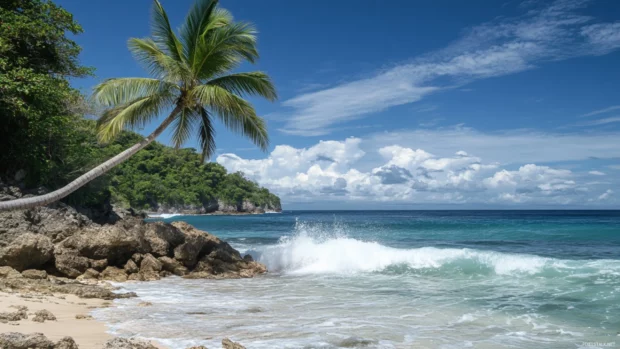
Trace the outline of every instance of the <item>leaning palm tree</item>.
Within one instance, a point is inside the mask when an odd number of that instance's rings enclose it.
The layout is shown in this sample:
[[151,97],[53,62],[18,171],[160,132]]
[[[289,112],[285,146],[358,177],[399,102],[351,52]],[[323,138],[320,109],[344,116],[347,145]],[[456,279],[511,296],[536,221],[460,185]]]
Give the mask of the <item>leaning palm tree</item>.
[[49,204],[65,197],[95,178],[104,174],[112,168],[123,162],[155,140],[167,128],[173,123],[172,141],[177,148],[184,144],[196,131],[204,160],[214,154],[215,148],[214,118],[220,120],[224,126],[248,138],[262,150],[266,150],[268,146],[268,137],[264,120],[258,116],[252,105],[242,97],[251,95],[260,96],[272,101],[277,98],[275,89],[268,75],[262,72],[229,73],[244,61],[255,62],[258,58],[255,30],[251,24],[235,22],[229,12],[217,7],[217,0],[196,0],[177,36],[171,28],[167,15],[159,1],[154,0],[151,38],[129,40],[128,46],[135,58],[146,66],[152,78],[116,78],[107,80],[95,87],[92,98],[105,109],[98,121],[98,135],[101,141],[108,142],[126,128],[140,127],[153,120],[164,111],[172,111],[157,128],[140,142],[84,174],[61,189],[40,196],[0,202],[0,210],[22,209]]

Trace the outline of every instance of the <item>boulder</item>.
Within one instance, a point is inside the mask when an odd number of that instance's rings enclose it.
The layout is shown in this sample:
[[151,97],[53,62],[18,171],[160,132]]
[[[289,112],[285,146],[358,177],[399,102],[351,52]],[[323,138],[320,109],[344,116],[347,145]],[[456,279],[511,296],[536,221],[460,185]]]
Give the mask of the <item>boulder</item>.
[[246,349],[245,347],[238,343],[234,342],[227,338],[226,338],[222,340],[222,347],[225,349]]
[[64,337],[59,341],[55,344],[54,349],[79,349],[79,348],[76,342],[70,337]]
[[101,273],[96,270],[91,268],[89,268],[83,274],[76,278],[78,280],[95,280],[99,278],[100,274]]
[[63,274],[71,278],[75,278],[82,274],[89,268],[91,264],[89,259],[85,257],[79,255],[78,251],[76,250],[64,248],[56,248],[55,252],[55,266],[58,271]]
[[147,342],[135,339],[117,338],[113,338],[115,339],[108,340],[104,345],[103,349],[157,349],[156,347]]
[[9,332],[0,334],[0,348],[5,349],[54,349],[55,346],[53,342],[51,341],[41,333],[37,333],[25,334],[13,332]]
[[124,268],[125,271],[129,274],[137,273],[139,270],[139,269],[135,262],[131,259],[129,259],[125,265]]
[[23,278],[23,275],[16,270],[10,267],[6,266],[2,266],[1,268],[0,266],[0,279],[8,279]]
[[0,249],[0,265],[12,267],[19,271],[35,268],[41,268],[52,259],[53,255],[54,247],[50,238],[39,234],[28,233],[24,233],[4,247]]
[[31,320],[33,321],[38,322],[53,321],[57,321],[56,317],[49,311],[44,309],[36,312],[35,313],[35,317]]
[[107,259],[101,259],[97,260],[90,260],[90,267],[98,271],[102,271],[108,266],[108,262]]
[[17,321],[28,318],[27,312],[27,308],[25,309],[21,308],[14,312],[0,312],[0,322],[13,321]]
[[156,256],[166,256],[170,254],[175,247],[183,243],[185,239],[184,234],[173,226],[162,222],[156,222],[144,226],[144,235],[145,239],[150,246],[151,253]]
[[123,282],[128,280],[126,272],[122,269],[120,269],[116,267],[108,266],[104,271],[100,273],[100,279],[102,280],[106,280],[118,282]]
[[187,268],[193,268],[201,256],[207,254],[211,251],[219,246],[223,242],[216,237],[203,231],[197,229],[185,222],[178,221],[170,224],[183,232],[185,236],[185,242],[174,249],[174,258],[182,262]]
[[162,270],[162,263],[152,255],[150,254],[146,254],[142,260],[140,264],[140,272],[144,273],[147,272],[157,272],[157,273]]
[[131,281],[153,281],[160,280],[161,278],[160,274],[158,272],[152,271],[146,271],[144,272],[140,271],[140,272],[129,275],[128,280]]
[[24,278],[33,279],[47,279],[47,272],[43,270],[29,269],[25,270],[21,273]]
[[122,221],[112,226],[108,225],[100,226],[91,226],[84,229],[63,241],[62,244],[66,247],[76,249],[80,255],[94,260],[106,259],[110,265],[122,265],[135,253],[144,253],[149,251],[149,247],[142,235],[139,227],[142,223],[135,220],[131,220],[135,225]]
[[162,269],[171,273],[178,276],[182,276],[187,274],[188,273],[188,269],[180,262],[172,258],[168,257],[160,257],[157,259],[161,262],[162,266]]

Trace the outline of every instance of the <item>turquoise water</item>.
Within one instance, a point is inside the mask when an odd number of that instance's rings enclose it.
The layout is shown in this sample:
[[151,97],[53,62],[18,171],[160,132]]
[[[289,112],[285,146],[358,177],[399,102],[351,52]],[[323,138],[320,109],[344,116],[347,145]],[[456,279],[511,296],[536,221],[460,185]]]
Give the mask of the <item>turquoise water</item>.
[[[620,345],[620,211],[367,211],[307,212],[299,211],[251,216],[180,216],[168,220],[182,220],[219,236],[267,265],[270,273],[255,279],[217,281],[168,278],[158,282],[125,284],[124,288],[137,292],[140,298],[120,301],[118,307],[98,311],[95,315],[108,322],[112,331],[119,335],[134,335],[157,340],[173,348],[201,345],[216,347],[221,338],[230,337],[251,348],[606,348]],[[155,304],[148,308],[136,307],[137,303],[146,300]]]

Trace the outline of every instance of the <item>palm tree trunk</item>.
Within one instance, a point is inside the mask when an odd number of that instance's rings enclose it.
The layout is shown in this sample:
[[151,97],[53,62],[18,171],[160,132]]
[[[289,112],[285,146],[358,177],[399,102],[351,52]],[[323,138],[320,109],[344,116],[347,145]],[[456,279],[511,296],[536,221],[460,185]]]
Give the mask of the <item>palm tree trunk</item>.
[[5,211],[21,209],[26,209],[49,204],[57,201],[67,196],[94,179],[104,174],[114,167],[125,161],[152,142],[168,127],[180,110],[180,107],[177,106],[155,131],[141,141],[89,171],[76,179],[67,185],[59,189],[44,195],[0,202],[0,211]]

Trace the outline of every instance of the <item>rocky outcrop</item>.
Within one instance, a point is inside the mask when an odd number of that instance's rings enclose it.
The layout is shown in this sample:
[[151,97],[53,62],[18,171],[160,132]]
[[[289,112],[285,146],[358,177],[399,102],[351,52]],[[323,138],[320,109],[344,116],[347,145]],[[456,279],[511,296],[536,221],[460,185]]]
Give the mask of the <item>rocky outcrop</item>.
[[261,214],[267,212],[281,212],[282,210],[280,204],[272,203],[261,205],[256,205],[247,199],[237,203],[229,203],[223,200],[212,200],[201,206],[189,205],[180,205],[172,206],[164,204],[158,205],[155,214],[168,214],[172,213],[189,214],[216,214],[227,215],[250,214]]
[[[78,349],[77,343],[70,337],[65,337],[55,343],[50,340],[41,333],[35,333],[25,334],[14,332],[9,332],[0,334],[0,348],[5,349]],[[103,345],[102,349],[158,349],[148,342],[142,340],[131,338],[114,338],[109,340]],[[245,347],[226,338],[222,342],[223,349],[245,349]],[[207,349],[203,345],[187,349]]]
[[78,349],[78,347],[74,340],[70,337],[65,337],[55,343],[50,340],[41,333],[24,334],[15,332],[9,332],[0,334],[0,348],[5,349]]
[[107,341],[102,349],[156,349],[158,348],[147,342],[135,339],[116,338]]
[[234,342],[227,338],[226,338],[222,340],[222,347],[225,349],[246,349],[245,347],[238,343]]
[[10,267],[0,267],[0,291],[7,291],[34,292],[46,294],[54,293],[73,294],[83,298],[95,298],[111,300],[115,299],[135,297],[135,293],[131,292],[127,293],[115,293],[114,288],[106,286],[105,284],[97,285],[83,283],[78,280],[69,279],[63,277],[49,276],[45,279],[33,279],[24,277],[22,274]]
[[[244,257],[227,243],[212,235],[183,222],[166,223],[160,222],[144,222],[143,217],[125,214],[123,219],[114,220],[114,224],[98,224],[69,206],[59,204],[55,206],[0,213],[0,267],[5,266],[16,270],[18,277],[9,270],[0,270],[0,275],[5,274],[4,280],[17,279],[27,284],[29,280],[45,280],[49,275],[81,280],[104,280],[117,282],[130,281],[149,281],[172,275],[188,278],[246,278],[267,272],[265,266],[252,260],[249,255]],[[20,195],[14,189],[11,194]]]

